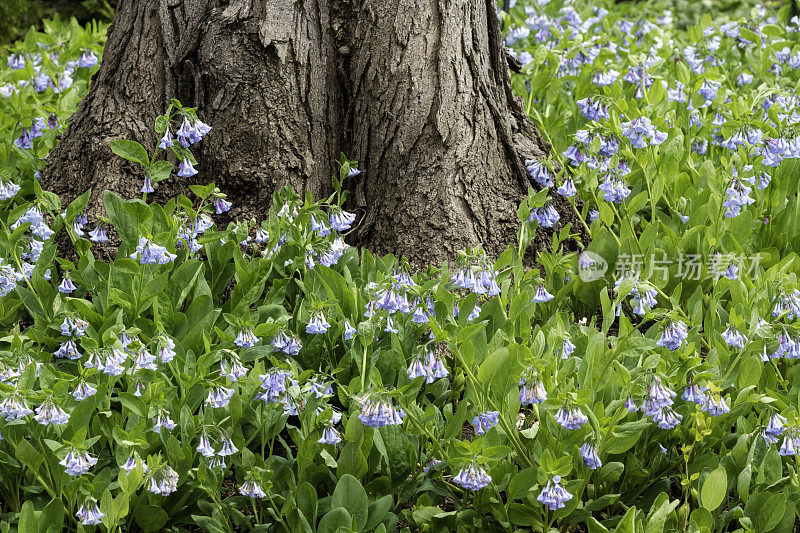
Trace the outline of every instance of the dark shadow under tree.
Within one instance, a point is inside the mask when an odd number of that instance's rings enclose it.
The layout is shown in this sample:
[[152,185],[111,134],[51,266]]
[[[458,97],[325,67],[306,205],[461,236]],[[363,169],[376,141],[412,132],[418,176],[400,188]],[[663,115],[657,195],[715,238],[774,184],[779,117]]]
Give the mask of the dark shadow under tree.
[[[127,197],[139,197],[143,176],[109,149],[109,140],[130,137],[150,147],[157,141],[152,124],[173,97],[198,109],[199,117],[214,128],[200,145],[197,183],[215,182],[234,204],[233,217],[264,217],[274,189],[290,184],[298,193],[312,192],[316,198],[330,192],[330,179],[340,152],[358,161],[363,174],[345,185],[352,192],[348,207],[359,214],[353,242],[377,252],[408,256],[416,264],[454,257],[456,250],[480,243],[494,257],[514,240],[518,224],[515,212],[529,185],[524,160],[546,156],[548,148],[512,91],[494,0],[121,0],[110,32],[102,64],[60,144],[52,151],[42,178],[43,186],[68,200],[93,187],[94,207],[105,188]],[[164,200],[187,190],[188,181],[174,177],[157,185],[155,200]],[[561,205],[562,220],[571,213]]]

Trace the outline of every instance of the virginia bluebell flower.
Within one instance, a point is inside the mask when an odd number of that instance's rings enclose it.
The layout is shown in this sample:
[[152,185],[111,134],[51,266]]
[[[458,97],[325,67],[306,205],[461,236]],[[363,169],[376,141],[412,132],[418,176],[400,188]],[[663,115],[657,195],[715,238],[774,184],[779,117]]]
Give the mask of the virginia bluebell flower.
[[10,54],[7,59],[7,64],[9,68],[13,70],[17,70],[24,69],[26,65],[25,61],[25,57],[21,54],[18,55],[14,54]]
[[339,444],[342,440],[340,433],[331,425],[327,425],[323,428],[322,437],[317,441],[320,443],[334,445]]
[[72,360],[76,360],[80,358],[81,354],[73,340],[70,339],[61,344],[61,345],[56,352],[54,352],[55,357],[63,358]]
[[707,402],[708,396],[706,393],[707,389],[700,385],[693,383],[690,380],[681,396],[682,399],[688,402],[694,403],[701,406]]
[[728,413],[730,409],[725,399],[717,393],[712,395],[708,395],[706,403],[700,407],[704,410],[713,416],[717,416]]
[[177,175],[180,177],[192,177],[198,173],[189,160],[182,160],[179,164],[179,169]]
[[89,237],[92,242],[105,242],[109,240],[106,231],[100,226],[96,226],[93,230],[89,231]]
[[538,226],[549,228],[554,226],[560,220],[560,215],[550,203],[547,204],[539,208],[532,208],[527,222],[535,221],[540,225]]
[[154,472],[150,474],[147,484],[147,490],[154,494],[166,496],[177,490],[177,484],[179,480],[179,474],[169,466],[165,465],[158,472]]
[[75,514],[78,520],[84,525],[99,525],[102,523],[102,519],[106,516],[100,509],[96,500],[92,499],[87,499],[78,509]]
[[87,452],[79,450],[73,446],[70,446],[64,458],[58,463],[65,467],[65,473],[71,476],[78,476],[88,472],[89,469],[97,463],[97,459],[93,457]]
[[258,397],[266,403],[275,403],[279,401],[281,397],[285,395],[289,387],[298,383],[292,378],[290,373],[281,369],[273,367],[259,377],[261,383],[260,386],[265,392]]
[[616,82],[619,76],[619,72],[613,69],[609,69],[608,71],[597,71],[593,77],[593,82],[597,85],[601,87],[609,86]]
[[532,302],[539,303],[543,303],[552,300],[554,296],[547,291],[545,285],[540,283],[536,285],[535,290],[535,294],[533,298],[532,297]]
[[241,348],[249,348],[255,345],[258,339],[254,334],[250,328],[246,327],[240,329],[236,338],[234,341],[234,344]]
[[658,346],[665,347],[672,351],[677,350],[688,337],[688,330],[686,324],[681,321],[669,321],[663,331],[660,339],[656,343]]
[[535,370],[531,368],[524,372],[521,376],[519,381],[520,389],[520,394],[519,396],[521,405],[532,405],[544,402],[547,398],[547,392],[542,382],[539,378]]
[[638,411],[638,407],[631,397],[629,396],[626,400],[624,405],[625,407],[630,413]]
[[225,457],[233,455],[239,451],[230,438],[226,434],[222,439],[222,448],[216,454],[222,457]]
[[330,226],[334,229],[341,232],[349,229],[355,220],[355,214],[344,211],[339,209],[330,214]]
[[337,263],[347,250],[349,247],[341,236],[337,235],[326,252],[319,257],[320,263],[328,267],[330,267]]
[[231,207],[231,202],[221,198],[217,198],[212,201],[216,214],[221,214],[229,211]]
[[361,405],[361,411],[359,418],[363,424],[374,428],[378,428],[387,425],[401,425],[406,414],[402,408],[393,406],[390,398],[377,394],[372,394],[368,393],[363,396],[360,401]]
[[237,382],[247,374],[247,369],[241,362],[235,352],[228,350],[224,350],[229,356],[228,360],[223,360],[220,364],[220,374],[225,376],[232,382]]
[[160,408],[156,416],[153,420],[153,431],[158,432],[159,428],[163,427],[170,431],[176,427],[176,423],[170,418],[168,413],[162,408]]
[[184,117],[184,120],[179,129],[177,130],[175,135],[183,147],[187,148],[193,144],[199,142],[211,129],[211,127],[199,120],[190,121],[188,117]]
[[721,335],[725,341],[728,346],[733,347],[740,349],[744,347],[746,340],[745,336],[741,334],[738,330],[731,325],[729,325],[725,331]]
[[620,127],[623,134],[630,142],[633,148],[644,148],[649,144],[654,145],[658,145],[664,142],[667,138],[667,134],[656,129],[651,123],[648,117],[643,116],[620,124]]
[[550,479],[537,498],[539,502],[546,506],[551,510],[556,510],[565,507],[566,502],[573,498],[573,495],[568,492],[561,483],[561,476],[555,475]]
[[65,273],[61,283],[58,288],[59,292],[67,294],[74,292],[77,288],[72,281],[69,273]]
[[245,496],[256,499],[262,498],[266,496],[266,494],[260,485],[256,480],[252,478],[247,478],[242,484],[239,490],[239,493]]
[[14,183],[5,179],[0,179],[0,200],[8,200],[14,197],[18,193],[21,188],[21,186]]
[[784,456],[795,456],[798,452],[797,448],[800,444],[798,441],[798,435],[796,429],[792,428],[793,429],[785,434],[783,442],[779,450],[779,455]]
[[306,327],[306,332],[312,334],[318,334],[325,333],[330,326],[325,317],[320,311],[314,315],[312,317]]
[[786,418],[782,416],[778,413],[774,413],[771,417],[764,431],[765,434],[773,438],[777,438],[779,436],[784,433],[785,429]]
[[609,114],[606,106],[598,99],[594,99],[591,97],[587,97],[576,102],[576,103],[583,115],[590,121],[597,121],[609,118]]
[[563,182],[557,189],[557,193],[563,196],[570,197],[574,197],[577,191],[571,177],[567,177]]
[[711,102],[715,99],[718,92],[721,86],[720,82],[712,81],[714,80],[704,79],[700,87],[697,91],[698,94],[705,99],[706,102],[700,107],[704,107],[711,104]]
[[645,290],[641,290],[638,286],[635,285],[632,291],[632,301],[634,304],[633,312],[641,316],[645,316],[657,303],[655,298],[657,294],[656,290],[652,288],[646,288]]
[[40,424],[47,426],[48,425],[64,425],[68,423],[70,418],[66,411],[54,402],[52,398],[47,398],[40,406],[36,408],[36,414],[33,418]]
[[786,312],[786,320],[791,321],[800,316],[800,291],[796,289],[790,295],[782,291],[777,300],[772,312],[772,315],[777,318]]
[[733,179],[729,187],[726,192],[726,198],[722,205],[727,208],[724,216],[731,218],[736,216],[741,212],[741,208],[752,204],[756,201],[748,195],[753,189],[744,184],[742,180],[737,179]]
[[497,424],[499,419],[499,411],[488,411],[486,412],[480,413],[474,417],[472,423],[475,428],[475,433],[478,435],[482,435]]
[[199,443],[195,450],[200,453],[200,454],[207,458],[213,457],[215,453],[205,429],[203,429],[199,438]]
[[168,128],[162,137],[158,146],[158,148],[162,149],[166,149],[174,146],[174,138],[172,134]]
[[93,395],[97,392],[96,388],[81,380],[72,394],[76,401],[79,402]]
[[559,410],[554,417],[555,421],[565,429],[572,430],[579,428],[588,421],[588,417],[582,413],[581,409],[572,405],[564,404]]
[[88,327],[88,323],[79,317],[67,316],[61,326],[61,332],[63,336],[73,336],[79,337],[84,335],[87,327]]
[[553,182],[550,173],[545,164],[539,160],[534,159],[525,161],[526,167],[532,180],[539,185],[543,187],[553,187]]
[[145,176],[142,188],[141,187],[141,192],[144,194],[154,193],[154,190],[151,179],[149,176]]
[[661,429],[672,429],[678,425],[679,425],[682,419],[682,415],[678,414],[670,407],[663,407],[652,415],[653,419]]
[[129,255],[130,259],[136,259],[142,264],[159,264],[163,265],[175,260],[177,255],[170,252],[164,247],[152,242],[142,236],[139,240],[134,252]]
[[34,413],[33,410],[30,409],[26,400],[21,395],[18,390],[0,401],[0,413],[8,423],[9,422],[21,419]]
[[560,345],[556,346],[554,353],[555,356],[559,356],[563,359],[567,359],[574,351],[576,347],[570,340],[569,336],[567,334],[561,341]]
[[487,486],[492,481],[491,477],[474,459],[470,464],[470,465],[464,468],[453,478],[453,482],[464,488],[468,489],[472,491],[477,491]]
[[585,442],[580,448],[580,453],[585,466],[589,467],[591,469],[601,468],[602,464],[598,454],[597,445],[591,442]]
[[655,416],[664,407],[670,407],[673,403],[673,399],[676,395],[676,393],[664,385],[657,376],[653,376],[647,390],[647,394],[642,405],[642,410],[646,416]]
[[133,364],[131,368],[131,374],[135,374],[141,370],[157,370],[156,357],[157,356],[150,354],[143,346],[135,356]]
[[630,194],[631,190],[627,187],[625,183],[621,178],[609,174],[605,176],[605,181],[597,187],[604,193],[603,198],[608,201],[616,203],[622,203]]
[[77,62],[77,66],[80,68],[90,68],[96,66],[99,60],[93,51],[89,50],[82,53]]
[[413,380],[417,377],[424,376],[427,384],[433,383],[436,379],[448,376],[448,370],[440,358],[436,356],[432,350],[426,350],[423,355],[418,355],[412,361],[407,371],[409,378]]
[[205,404],[214,408],[222,408],[227,407],[234,392],[232,388],[217,386],[210,390],[206,399]]
[[121,375],[125,370],[123,364],[127,361],[128,355],[114,345],[107,354],[102,367],[98,366],[97,370],[107,375]]
[[662,79],[662,84],[667,93],[668,100],[682,103],[686,103],[688,98],[685,89],[685,85],[677,80],[675,89],[671,89],[666,81]]

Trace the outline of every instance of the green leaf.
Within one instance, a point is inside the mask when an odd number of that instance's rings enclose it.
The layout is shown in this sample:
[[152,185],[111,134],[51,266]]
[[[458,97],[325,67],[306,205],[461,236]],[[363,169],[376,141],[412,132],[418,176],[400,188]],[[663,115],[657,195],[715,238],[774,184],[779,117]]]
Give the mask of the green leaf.
[[716,510],[724,499],[727,491],[727,474],[724,467],[719,467],[708,475],[705,479],[700,494],[702,506],[710,511]]
[[589,533],[608,533],[609,530],[599,522],[593,517],[589,517],[586,523]]
[[636,533],[635,521],[636,507],[634,506],[628,509],[628,510],[618,524],[616,529],[616,533]]
[[749,498],[749,489],[751,481],[752,475],[752,466],[749,462],[738,476],[737,483],[737,492],[741,500],[746,503]]
[[39,467],[45,459],[40,452],[35,449],[28,441],[23,439],[17,445],[15,451],[15,457],[24,465],[29,468],[32,474],[38,473]]
[[154,130],[158,133],[163,134],[169,126],[169,121],[167,117],[163,115],[159,115],[155,120]]
[[407,450],[410,443],[409,437],[401,427],[394,425],[388,425],[380,428],[379,433],[384,445],[386,454],[386,458],[389,468],[389,474],[391,479],[398,482],[404,479],[408,476],[412,469],[408,459]]
[[609,482],[613,483],[619,480],[624,470],[624,466],[623,463],[617,462],[609,462],[601,467],[598,474],[596,482],[601,483]]
[[530,505],[526,505],[515,502],[510,502],[508,509],[508,513],[509,521],[515,526],[530,527],[541,523],[540,513],[534,511]]
[[756,531],[769,531],[781,521],[786,503],[786,496],[781,493],[771,495],[764,503],[759,511],[754,524]]
[[124,202],[121,197],[111,191],[105,190],[103,198],[104,208],[116,231],[126,243],[135,245],[138,241],[139,234],[139,230],[132,217],[127,212],[123,206]]
[[145,166],[149,166],[149,157],[145,148],[139,143],[133,140],[121,139],[111,140],[110,143],[111,150],[117,155],[129,161],[140,163]]
[[174,168],[173,162],[165,161],[155,161],[149,171],[150,172],[151,182],[156,183],[169,178]]
[[618,454],[625,453],[637,443],[643,430],[650,425],[645,419],[619,425],[612,431],[612,435],[608,442],[608,446],[604,451],[610,454]]
[[18,533],[39,533],[39,527],[35,515],[34,506],[31,500],[27,500],[23,505],[19,514]]
[[206,185],[189,185],[190,190],[201,199],[204,200],[213,192],[215,187],[213,183]]
[[486,321],[481,321],[481,322],[469,325],[460,329],[457,336],[457,343],[461,344],[472,337],[485,328],[488,322]]
[[118,399],[124,407],[142,417],[146,417],[147,413],[147,409],[142,399],[128,392],[118,392]]
[[127,200],[123,205],[124,209],[131,215],[136,226],[151,219],[153,215],[151,208],[146,203],[140,199]]
[[137,524],[146,532],[152,532],[161,530],[168,521],[170,516],[160,507],[149,505],[139,507],[134,517]]
[[75,431],[88,426],[92,415],[95,411],[97,400],[96,395],[93,395],[78,403],[71,411],[69,421],[65,429],[69,429]]
[[336,507],[324,515],[321,520],[317,529],[317,533],[337,533],[340,527],[343,528],[350,528],[352,525],[352,520],[347,510],[342,507]]
[[64,519],[65,519],[65,509],[61,499],[53,499],[45,508],[40,515],[38,520],[39,524],[39,533],[48,533],[49,531],[58,532],[62,531]]
[[393,505],[393,499],[392,495],[386,495],[368,505],[368,519],[365,527],[364,528],[365,531],[373,531],[385,519]]
[[73,220],[76,215],[82,212],[88,203],[91,195],[91,188],[84,193],[69,204],[66,211],[66,220],[69,221]]
[[508,486],[508,493],[510,498],[515,499],[523,499],[527,493],[537,482],[538,472],[538,468],[534,466],[522,470],[512,477]]
[[339,479],[335,489],[331,501],[331,508],[341,507],[347,510],[350,515],[355,518],[357,526],[361,529],[366,525],[368,516],[368,500],[366,492],[359,481],[351,475],[346,474]]
[[337,463],[337,474],[340,478],[347,474],[353,475],[354,477],[359,478],[367,472],[368,466],[365,458],[361,451],[359,443],[353,442],[347,442],[340,453]]
[[316,523],[318,503],[318,498],[315,488],[309,482],[302,482],[297,489],[296,498],[297,506],[300,511],[308,522],[312,527]]

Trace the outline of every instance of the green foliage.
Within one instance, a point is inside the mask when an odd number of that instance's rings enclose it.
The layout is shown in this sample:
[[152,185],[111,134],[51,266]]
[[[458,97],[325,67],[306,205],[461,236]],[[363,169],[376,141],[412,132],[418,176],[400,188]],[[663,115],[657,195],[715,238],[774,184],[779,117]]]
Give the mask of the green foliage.
[[[214,183],[194,185],[165,204],[103,192],[101,210],[88,191],[65,206],[35,178],[97,67],[69,63],[102,52],[103,29],[49,21],[15,45],[13,65],[0,73],[0,222],[0,531],[304,531],[547,531],[632,532],[793,531],[800,493],[794,440],[800,431],[800,373],[795,362],[800,315],[797,286],[800,202],[795,154],[770,167],[763,146],[749,141],[727,149],[722,142],[755,127],[769,138],[798,139],[789,94],[800,78],[787,59],[780,73],[769,69],[777,53],[800,51],[796,36],[756,12],[738,21],[739,37],[716,38],[710,15],[685,31],[671,24],[619,26],[659,6],[616,7],[578,32],[570,11],[556,0],[536,11],[554,21],[545,40],[533,33],[513,44],[532,59],[513,80],[530,113],[553,144],[552,159],[538,162],[558,188],[570,177],[577,193],[568,199],[590,239],[584,250],[569,225],[548,231],[546,211],[554,191],[532,189],[517,211],[519,236],[497,259],[478,247],[461,251],[454,262],[413,272],[405,260],[348,247],[344,242],[355,216],[345,211],[347,179],[359,170],[342,155],[330,198],[301,197],[288,188],[275,192],[261,219],[216,224],[227,197]],[[148,147],[131,140],[113,140],[109,149],[142,168],[151,185],[181,178],[202,135],[201,111],[173,102],[153,126],[167,141]],[[673,265],[624,264],[635,255],[660,258],[693,255],[703,260],[697,280]],[[613,68],[622,74],[646,62],[654,83],[643,87],[620,80],[600,87],[594,74]],[[644,117],[663,137],[636,148],[625,123]],[[617,172],[631,192],[611,200],[600,184],[624,159],[631,172]],[[690,45],[713,52],[718,64],[689,65],[672,57]],[[744,181],[754,186],[737,214],[726,217],[731,188]],[[609,116],[588,121],[577,102],[590,96],[602,104]],[[726,276],[731,256],[759,252],[759,263]],[[531,241],[543,234],[551,245],[536,254],[534,269],[523,260]],[[571,166],[564,155],[582,129],[580,149],[590,160]],[[531,17],[522,4],[501,15],[512,29]],[[701,122],[672,93],[680,80]],[[75,246],[70,261],[57,254],[56,235]],[[698,90],[718,81],[720,93],[707,99]],[[575,5],[582,21],[596,15],[591,6]],[[611,135],[619,139],[619,148],[600,154]],[[110,234],[118,246],[99,245],[101,230]],[[741,71],[753,72],[751,85],[735,82]],[[715,141],[701,154],[692,145],[703,139]],[[37,88],[37,69],[52,81]]]
[[0,50],[24,36],[29,29],[34,28],[41,30],[44,20],[59,17],[63,20],[68,20],[75,18],[79,23],[84,24],[94,21],[102,23],[110,23],[118,0],[75,0],[65,1],[41,0],[4,0],[0,5]]

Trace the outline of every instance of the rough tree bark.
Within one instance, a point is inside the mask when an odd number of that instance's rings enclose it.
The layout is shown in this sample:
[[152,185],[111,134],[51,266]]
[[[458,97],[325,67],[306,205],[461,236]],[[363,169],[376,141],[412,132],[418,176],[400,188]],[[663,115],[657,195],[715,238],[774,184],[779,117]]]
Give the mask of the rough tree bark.
[[[547,147],[512,92],[493,0],[121,0],[110,32],[102,64],[60,144],[53,150],[42,178],[43,186],[69,200],[92,186],[96,198],[107,188],[127,197],[138,196],[143,177],[109,150],[109,139],[133,138],[150,147],[157,141],[151,125],[173,96],[193,107],[213,129],[200,145],[197,182],[214,181],[234,202],[233,216],[264,216],[273,190],[286,184],[317,197],[327,193],[340,151],[359,161],[363,174],[347,187],[354,191],[349,207],[359,213],[355,240],[378,253],[394,252],[420,263],[452,257],[457,249],[480,243],[494,256],[515,239],[515,212],[529,185],[523,160],[546,155]],[[158,185],[155,198],[163,200],[185,190],[189,182],[175,177]]]

